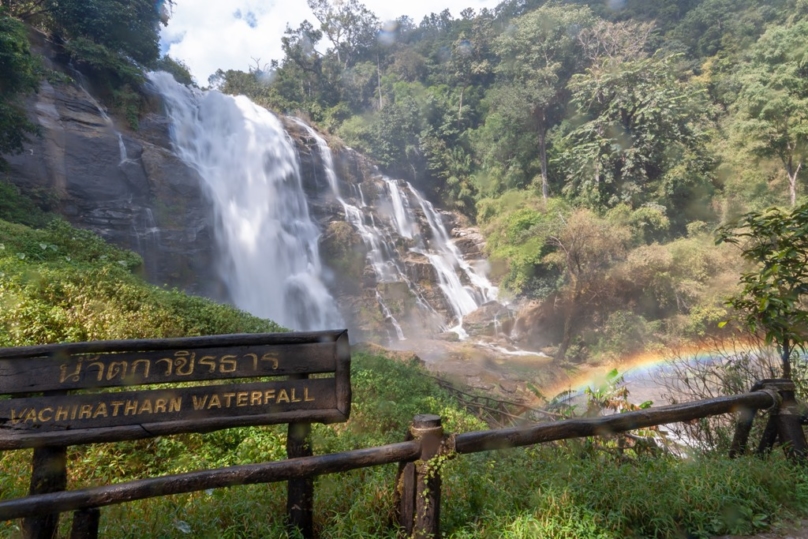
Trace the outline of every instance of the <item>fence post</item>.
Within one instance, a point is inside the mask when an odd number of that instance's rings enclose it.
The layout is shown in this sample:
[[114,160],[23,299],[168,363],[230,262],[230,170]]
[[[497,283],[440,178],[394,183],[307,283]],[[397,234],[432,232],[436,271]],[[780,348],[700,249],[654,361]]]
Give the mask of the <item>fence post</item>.
[[[400,530],[406,538],[412,536],[415,512],[415,466],[413,462],[400,462],[397,475],[394,497],[394,505],[396,509],[396,516]],[[409,429],[404,441],[412,441],[414,437],[411,429]]]
[[415,416],[410,430],[412,438],[421,441],[421,452],[418,462],[408,463],[400,470],[397,488],[400,492],[399,505],[399,524],[406,536],[416,539],[437,539],[440,534],[440,513],[441,483],[440,470],[436,468],[434,458],[440,455],[443,441],[443,430],[440,416],[428,414]]
[[[747,448],[748,440],[753,424],[755,418],[757,414],[757,409],[743,408],[739,411],[736,425],[736,429],[734,433],[733,440],[729,452],[729,458],[732,459],[745,454]],[[763,386],[759,380],[750,389],[750,393],[761,390]]]
[[795,396],[796,386],[792,380],[780,379],[782,380],[764,380],[764,389],[774,390],[779,393],[781,400],[780,408],[773,411],[773,422],[782,444],[784,444],[789,458],[802,461],[808,456],[808,445],[801,423],[800,413]]
[[[66,447],[39,447],[34,449],[32,464],[32,472],[29,491],[29,495],[57,492],[65,490],[67,482],[66,458]],[[22,527],[24,539],[52,539],[56,537],[58,525],[59,513],[24,518]]]
[[415,466],[416,474],[414,539],[437,539],[440,535],[440,513],[441,483],[440,470],[434,467],[433,459],[440,454],[443,437],[443,430],[440,416],[434,415],[419,415],[414,418],[412,430],[414,437],[421,439],[421,455]]
[[[291,532],[296,528],[304,539],[313,539],[313,477],[290,479],[287,483],[287,524]],[[313,456],[313,450],[311,444],[311,423],[289,423],[287,434],[287,459]],[[309,375],[292,375],[289,379],[306,379]]]
[[70,539],[97,539],[100,519],[100,509],[95,508],[79,510],[74,512],[72,525]]

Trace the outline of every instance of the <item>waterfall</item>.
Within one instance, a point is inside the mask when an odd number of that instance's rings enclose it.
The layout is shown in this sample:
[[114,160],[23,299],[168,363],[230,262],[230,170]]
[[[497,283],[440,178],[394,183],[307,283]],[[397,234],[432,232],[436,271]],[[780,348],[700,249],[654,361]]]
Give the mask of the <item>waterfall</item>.
[[219,271],[236,306],[258,316],[271,319],[297,331],[341,327],[343,323],[334,301],[323,282],[318,246],[319,228],[310,216],[307,201],[302,188],[296,151],[278,118],[243,96],[233,97],[214,91],[205,92],[195,91],[176,83],[171,75],[161,72],[148,75],[151,81],[163,97],[171,124],[171,138],[178,156],[201,175],[212,202],[216,219],[216,237],[223,256]]
[[[497,300],[499,290],[482,274],[473,268],[463,257],[461,252],[449,237],[439,213],[435,211],[434,206],[410,186],[412,192],[422,209],[432,232],[433,249],[438,255],[430,255],[430,259],[438,272],[444,275],[441,280],[446,279],[449,293],[458,307],[456,314],[463,316],[471,312],[484,303]],[[469,287],[461,285],[456,270],[461,270],[473,286]]]
[[406,197],[402,193],[399,187],[398,183],[386,177],[381,177],[387,186],[393,203],[394,217],[396,228],[400,236],[411,240],[413,236],[413,218],[412,213],[409,209]]
[[121,133],[115,128],[114,123],[105,110],[89,92],[84,85],[84,76],[70,63],[68,67],[75,77],[74,81],[85,96],[95,107],[104,121],[117,136],[120,156],[119,167],[129,163],[135,163],[128,156],[127,150]]
[[[338,178],[333,163],[332,153],[326,141],[310,126],[298,118],[290,119],[304,129],[311,138],[315,140],[329,185],[332,191],[343,208],[345,219],[359,233],[368,249],[368,259],[379,282],[391,282],[399,280],[400,271],[391,260],[391,254],[392,248],[388,246],[382,234],[371,220],[370,228],[365,224],[363,211],[344,200],[340,195]],[[389,320],[395,329],[398,340],[406,340],[401,327],[377,290],[375,296],[385,320]]]
[[[392,205],[393,213],[391,221],[396,233],[403,238],[417,240],[417,247],[410,247],[411,251],[425,256],[435,270],[438,277],[438,284],[457,321],[457,326],[449,329],[463,338],[467,336],[462,327],[462,317],[477,309],[482,304],[496,299],[498,291],[485,276],[478,272],[466,262],[456,245],[450,239],[439,214],[430,202],[426,200],[406,181],[403,189],[400,181],[381,176]],[[405,282],[415,297],[417,305],[426,313],[437,314],[436,310],[429,304],[398,262],[394,242],[375,222],[370,214],[370,224],[366,224],[364,211],[340,197],[339,182],[333,163],[333,157],[326,141],[313,129],[300,119],[292,118],[316,143],[329,185],[343,208],[346,220],[362,238],[368,250],[368,260],[379,282]],[[407,191],[411,193],[423,213],[431,231],[431,241],[427,247],[423,238],[413,236],[417,228],[417,218],[411,206]],[[377,290],[376,297],[385,318],[394,326],[399,340],[404,340],[404,335],[399,324]],[[367,207],[360,185],[357,190],[363,207]],[[470,285],[464,285],[460,278],[464,274]]]

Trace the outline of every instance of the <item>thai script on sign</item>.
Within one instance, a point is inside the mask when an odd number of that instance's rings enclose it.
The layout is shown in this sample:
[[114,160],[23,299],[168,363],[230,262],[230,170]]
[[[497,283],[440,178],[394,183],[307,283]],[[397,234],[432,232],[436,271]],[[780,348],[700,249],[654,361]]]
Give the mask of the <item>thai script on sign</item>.
[[127,384],[144,383],[152,378],[192,376],[196,374],[209,375],[234,373],[238,371],[246,374],[265,373],[270,374],[279,368],[279,359],[276,352],[232,354],[213,354],[183,350],[178,350],[169,356],[156,358],[140,358],[132,360],[117,360],[114,355],[98,355],[86,357],[74,357],[69,361],[60,365],[59,384],[77,383],[86,380],[88,376],[98,382],[119,380]]

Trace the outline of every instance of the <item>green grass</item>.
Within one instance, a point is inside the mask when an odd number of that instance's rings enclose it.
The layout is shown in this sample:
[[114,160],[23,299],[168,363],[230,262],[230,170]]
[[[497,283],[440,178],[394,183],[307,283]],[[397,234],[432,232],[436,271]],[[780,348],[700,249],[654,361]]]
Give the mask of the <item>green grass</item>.
[[[444,467],[442,529],[448,538],[610,538],[645,537],[668,538],[705,537],[725,533],[752,533],[784,519],[808,514],[808,472],[789,463],[778,453],[765,460],[750,458],[734,460],[707,456],[681,461],[668,457],[618,460],[588,444],[572,441],[564,444],[459,456]],[[98,339],[153,337],[278,330],[277,325],[225,306],[149,286],[136,275],[141,260],[134,254],[113,248],[94,236],[56,220],[40,230],[0,220],[0,346]],[[365,354],[354,354],[352,369],[353,409],[348,423],[313,427],[313,448],[318,455],[402,441],[411,417],[422,412],[440,414],[449,433],[485,429],[481,422],[464,411],[414,365]],[[207,434],[189,434],[120,443],[70,447],[68,489],[197,470],[285,458],[285,426],[231,429]],[[219,538],[284,537],[285,486],[280,484],[238,487],[140,501],[102,509],[101,538]],[[395,537],[392,526],[395,464],[317,478],[315,485],[315,527],[321,538]],[[13,499],[27,494],[31,450],[0,452],[0,499]],[[1,537],[19,537],[18,522],[0,523]],[[62,518],[62,536],[68,536],[69,517]]]
[[[805,514],[808,509],[808,474],[775,452],[769,459],[747,458],[735,460],[706,456],[682,462],[669,457],[619,460],[574,440],[565,444],[458,456],[445,465],[441,527],[448,538],[611,538],[642,537],[667,538],[705,538],[724,533],[747,534],[765,529],[780,520]],[[102,509],[101,537],[150,538],[284,537],[285,486],[280,484],[239,487],[141,501]],[[485,428],[479,421],[459,410],[447,395],[419,372],[419,367],[359,353],[353,359],[354,405],[349,423],[314,427],[313,444],[316,455],[402,441],[410,418],[417,413],[440,413],[449,433]],[[285,427],[253,427],[206,434],[191,434],[114,444],[70,448],[69,489],[171,473],[284,458]],[[396,469],[395,464],[317,478],[315,485],[315,526],[321,538],[393,537],[393,491]],[[5,499],[25,495],[30,451],[14,451],[0,455],[0,489]],[[14,522],[0,527],[0,536],[15,537]]]
[[134,253],[112,247],[90,232],[78,230],[59,220],[52,221],[43,229],[34,229],[0,220],[0,346],[17,346],[45,343],[113,339],[185,336],[224,333],[280,331],[284,329],[274,323],[204,299],[188,296],[176,290],[166,290],[148,285],[135,274],[141,265],[141,258]]

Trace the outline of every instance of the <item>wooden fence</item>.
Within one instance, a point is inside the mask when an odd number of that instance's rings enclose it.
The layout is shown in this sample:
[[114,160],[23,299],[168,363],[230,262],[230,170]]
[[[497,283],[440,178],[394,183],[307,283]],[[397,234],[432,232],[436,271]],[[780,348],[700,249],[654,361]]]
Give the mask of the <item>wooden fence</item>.
[[[419,538],[440,537],[440,459],[464,454],[530,445],[579,437],[611,435],[637,429],[675,422],[691,421],[722,414],[738,413],[738,420],[731,455],[745,453],[753,418],[757,410],[768,409],[769,417],[758,451],[769,451],[779,438],[789,456],[796,459],[805,459],[808,451],[792,382],[785,380],[766,380],[756,385],[750,393],[655,408],[598,418],[572,419],[535,425],[457,434],[444,433],[439,416],[421,415],[414,418],[406,442],[328,455],[303,457],[268,463],[237,466],[141,480],[120,484],[32,496],[0,502],[0,521],[76,510],[71,538],[96,537],[100,507],[141,499],[238,485],[311,479],[316,476],[393,463],[400,463],[395,489],[398,524],[405,536]],[[301,510],[309,521],[292,523],[307,537],[313,536],[311,521],[311,497],[307,497]]]

